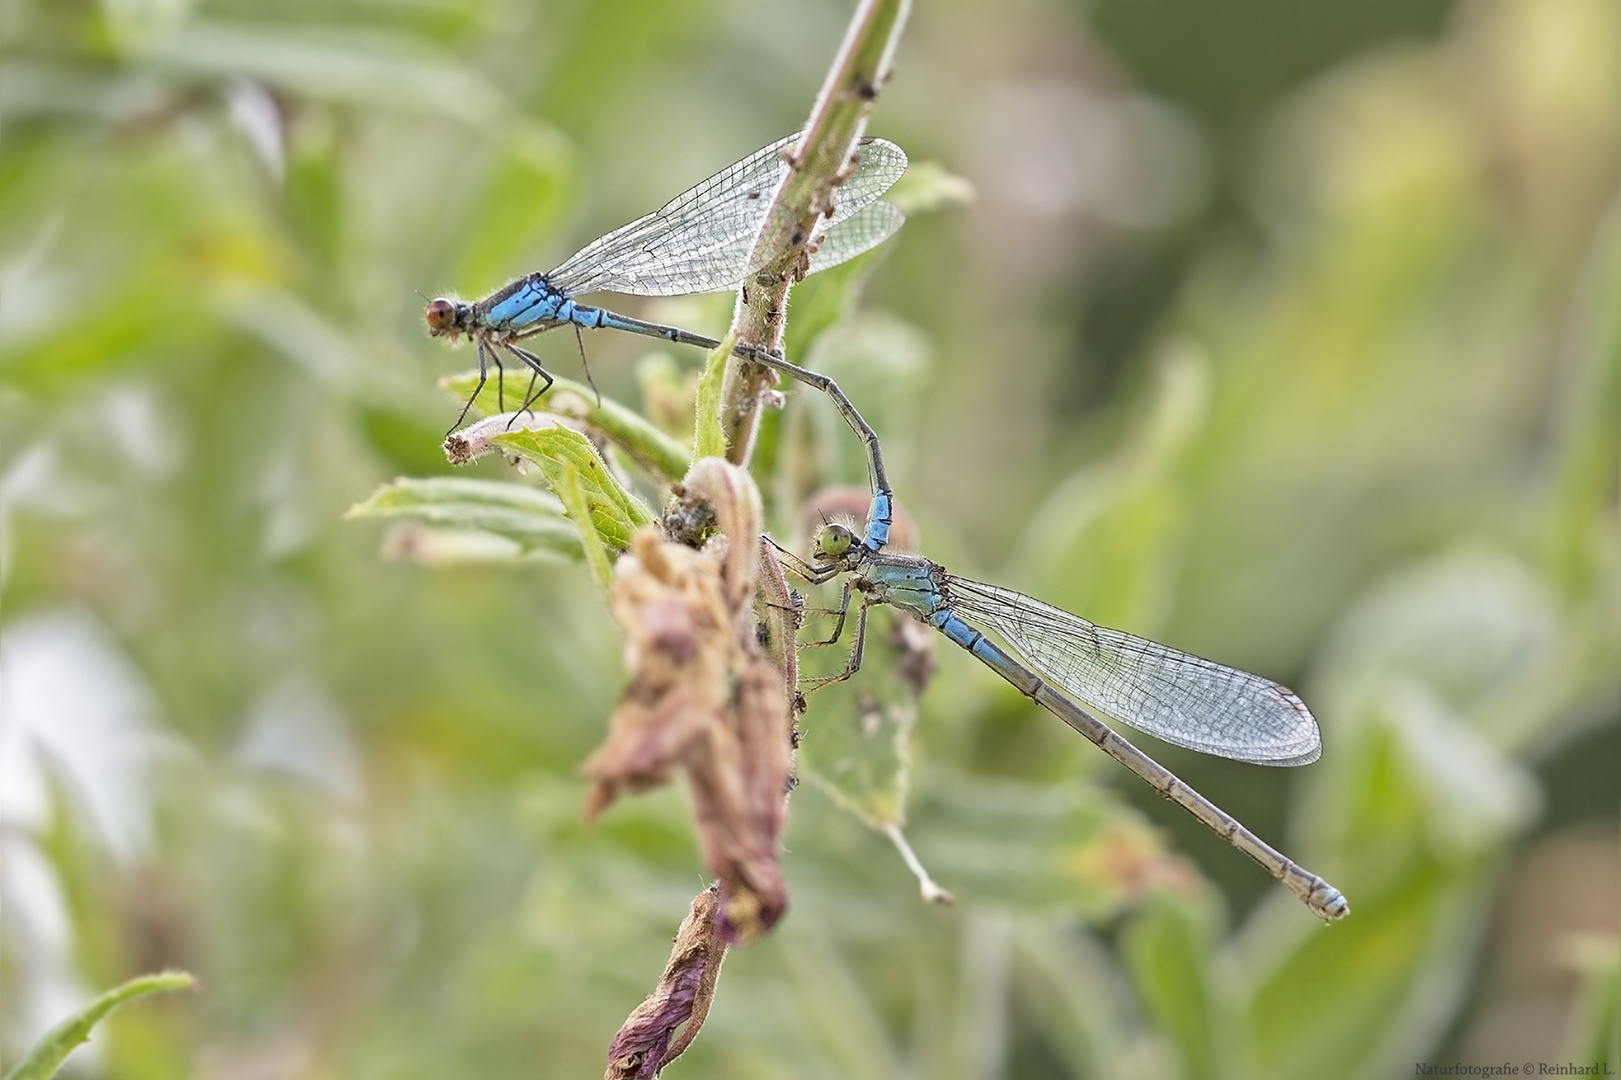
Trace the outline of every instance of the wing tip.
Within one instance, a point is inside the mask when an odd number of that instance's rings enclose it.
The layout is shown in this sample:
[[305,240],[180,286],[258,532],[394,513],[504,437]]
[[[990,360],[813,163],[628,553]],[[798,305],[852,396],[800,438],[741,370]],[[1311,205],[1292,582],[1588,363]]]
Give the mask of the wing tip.
[[1301,747],[1294,755],[1280,758],[1270,763],[1282,766],[1291,767],[1313,763],[1321,757],[1322,745],[1319,725],[1309,708],[1301,698],[1285,685],[1274,683],[1273,688],[1293,713],[1303,729],[1301,738],[1295,744]]

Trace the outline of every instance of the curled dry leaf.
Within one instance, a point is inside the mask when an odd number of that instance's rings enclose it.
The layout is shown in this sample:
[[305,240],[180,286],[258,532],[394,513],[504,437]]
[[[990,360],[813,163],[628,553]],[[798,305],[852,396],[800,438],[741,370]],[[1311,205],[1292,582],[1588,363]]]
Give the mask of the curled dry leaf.
[[[723,574],[727,602],[736,616],[742,616],[755,591],[758,544],[763,522],[763,511],[757,486],[747,472],[719,458],[702,458],[694,464],[683,484],[687,496],[706,502],[712,509],[719,532],[728,539]],[[748,631],[740,620],[739,630]]]
[[720,576],[721,561],[713,551],[698,551],[664,541],[657,527],[647,526],[633,534],[630,548],[616,565],[609,609],[626,635],[624,658],[632,679],[611,718],[607,741],[585,762],[584,773],[596,780],[586,805],[586,817],[591,820],[625,791],[637,791],[666,782],[673,766],[684,760],[691,748],[722,722],[729,695],[728,674],[734,639],[733,615],[723,603]]
[[785,816],[785,796],[790,767],[789,721],[780,675],[766,658],[752,657],[737,678],[732,722],[711,731],[706,753],[693,755],[688,767],[705,864],[720,878],[720,931],[729,943],[748,943],[775,925],[787,906],[787,892],[778,857],[778,843]]
[[[804,618],[804,600],[790,588],[775,546],[763,537],[759,544],[758,574],[760,583],[755,600],[756,640],[782,675],[784,686],[798,688],[798,632]],[[795,690],[794,713],[804,712],[804,700]]]
[[491,439],[513,430],[537,430],[553,426],[566,426],[583,431],[585,425],[549,413],[531,411],[524,413],[507,412],[485,417],[447,435],[442,445],[447,458],[452,465],[464,465],[485,454],[495,452]]
[[787,895],[777,856],[790,769],[790,713],[781,673],[761,651],[750,616],[756,582],[761,514],[758,492],[747,473],[716,458],[697,462],[683,485],[685,497],[707,503],[720,530],[700,551],[664,538],[655,528],[638,530],[617,566],[609,605],[626,636],[625,659],[632,679],[612,718],[607,742],[586,762],[585,770],[595,781],[585,812],[593,817],[621,794],[664,782],[678,764],[688,771],[705,862],[719,880],[718,925],[727,942],[747,941],[770,929],[786,909]]
[[727,947],[716,931],[717,887],[699,892],[676,935],[669,960],[655,990],[627,1018],[610,1044],[605,1080],[649,1080],[690,1045],[706,1019]]

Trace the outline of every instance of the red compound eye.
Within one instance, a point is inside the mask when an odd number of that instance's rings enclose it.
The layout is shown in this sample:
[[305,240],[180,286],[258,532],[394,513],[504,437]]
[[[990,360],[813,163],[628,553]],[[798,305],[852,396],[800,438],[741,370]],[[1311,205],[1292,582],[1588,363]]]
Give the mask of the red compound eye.
[[431,301],[426,307],[425,318],[430,334],[437,335],[452,329],[456,320],[457,305],[447,299],[439,298]]

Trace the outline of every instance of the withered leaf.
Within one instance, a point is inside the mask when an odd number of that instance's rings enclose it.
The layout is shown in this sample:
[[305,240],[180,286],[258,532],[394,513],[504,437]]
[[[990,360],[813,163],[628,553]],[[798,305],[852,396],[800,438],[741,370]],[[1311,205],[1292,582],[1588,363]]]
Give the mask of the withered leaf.
[[632,536],[630,548],[617,564],[610,599],[610,610],[626,634],[625,661],[633,679],[611,717],[607,741],[584,763],[584,772],[596,781],[587,802],[586,817],[592,819],[624,791],[641,790],[666,781],[673,766],[681,762],[693,744],[721,722],[729,694],[728,669],[734,646],[734,618],[723,602],[720,578],[721,561],[715,554],[665,542],[656,527],[644,527]]
[[711,887],[698,894],[676,935],[669,960],[655,990],[627,1018],[610,1044],[605,1080],[649,1080],[686,1050],[701,1029],[710,1007],[727,946],[716,932],[717,888]]
[[703,858],[719,881],[718,925],[727,942],[746,942],[771,929],[787,907],[787,892],[778,861],[791,763],[791,716],[782,674],[761,650],[751,617],[759,560],[761,510],[757,488],[745,471],[713,458],[696,463],[683,485],[685,496],[707,501],[722,532],[697,550],[665,538],[655,529],[638,530],[616,568],[609,606],[626,635],[625,658],[632,679],[612,717],[607,742],[587,761],[584,771],[596,781],[587,802],[586,816],[593,817],[621,794],[664,782],[678,764],[688,771]]

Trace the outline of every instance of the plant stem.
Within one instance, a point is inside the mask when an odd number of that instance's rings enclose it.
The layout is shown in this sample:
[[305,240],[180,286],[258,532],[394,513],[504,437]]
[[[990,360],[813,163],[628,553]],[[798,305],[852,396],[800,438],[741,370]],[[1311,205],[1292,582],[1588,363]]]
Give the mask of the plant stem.
[[[889,76],[891,58],[910,9],[910,0],[863,0],[852,19],[791,160],[791,167],[778,189],[748,264],[760,268],[749,275],[740,291],[731,330],[741,341],[775,350],[782,346],[788,290],[801,275],[808,243],[821,216],[831,209],[880,88]],[[775,374],[763,366],[734,354],[729,364],[721,398],[721,424],[728,440],[727,460],[746,466],[752,452],[764,395],[776,382]]]

